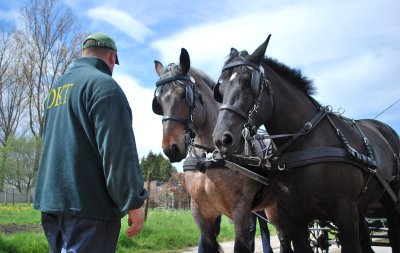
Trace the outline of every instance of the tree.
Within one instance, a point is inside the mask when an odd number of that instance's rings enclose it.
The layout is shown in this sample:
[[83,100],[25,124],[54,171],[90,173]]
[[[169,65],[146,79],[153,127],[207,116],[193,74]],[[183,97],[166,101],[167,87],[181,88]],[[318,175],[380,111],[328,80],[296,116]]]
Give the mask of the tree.
[[24,189],[28,193],[32,187],[32,183],[36,175],[34,168],[35,161],[36,147],[36,139],[32,137],[31,138],[10,136],[7,141],[7,144],[3,147],[1,151],[6,154],[7,158],[5,165],[5,171],[6,173],[5,178],[7,183],[11,185],[16,187],[21,194]]
[[145,179],[147,179],[148,172],[151,171],[153,180],[168,181],[171,177],[172,174],[177,171],[175,167],[172,166],[168,159],[164,158],[161,154],[154,154],[151,150],[147,156],[148,157],[143,157],[141,160],[140,165]]
[[[26,89],[25,82],[22,82],[21,59],[21,52],[18,47],[16,47],[15,31],[13,26],[7,23],[0,23],[0,146],[5,146],[9,137],[15,134],[19,125],[24,106],[24,99],[26,96]],[[5,164],[7,157],[3,154],[0,158],[0,191],[2,191],[4,186]]]
[[43,134],[44,112],[44,103],[49,91],[59,77],[65,72],[67,68],[75,59],[79,57],[82,41],[86,35],[81,32],[75,16],[72,9],[63,4],[60,0],[27,0],[21,8],[21,21],[22,27],[17,34],[17,45],[24,52],[23,63],[24,82],[28,85],[27,107],[29,118],[29,127],[32,134],[37,140],[36,152],[34,170],[38,170],[40,154],[39,144]]

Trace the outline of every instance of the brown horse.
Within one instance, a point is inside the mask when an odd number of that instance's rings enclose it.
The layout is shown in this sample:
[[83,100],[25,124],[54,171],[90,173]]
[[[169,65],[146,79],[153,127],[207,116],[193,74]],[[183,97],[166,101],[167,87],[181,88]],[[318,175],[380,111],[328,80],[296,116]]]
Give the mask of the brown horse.
[[378,199],[386,211],[389,227],[389,237],[393,252],[400,253],[399,155],[400,143],[398,135],[389,126],[374,120],[351,120],[331,111],[328,107],[323,107],[310,96],[314,88],[309,80],[298,71],[290,68],[272,59],[264,57],[269,38],[251,55],[244,51],[240,52],[233,48],[223,69],[220,83],[215,88],[214,95],[222,104],[213,134],[215,144],[223,155],[242,152],[245,141],[251,139],[251,135],[260,125],[264,125],[276,145],[277,149],[270,157],[270,172],[271,188],[278,201],[280,220],[289,231],[289,235],[292,240],[295,252],[307,253],[312,251],[308,242],[307,224],[313,219],[330,220],[337,226],[343,253],[361,253],[363,248],[360,244],[360,231],[366,236],[365,231],[362,227],[365,210]]
[[[190,59],[187,51],[182,48],[179,65],[170,63],[166,68],[159,62],[155,60],[155,69],[160,78],[158,82],[153,103],[153,110],[156,114],[163,115],[163,134],[162,147],[164,152],[173,163],[185,159],[189,150],[189,158],[200,157],[205,151],[201,149],[193,149],[193,142],[197,145],[214,148],[211,134],[213,130],[217,119],[219,104],[213,98],[212,88],[216,84],[206,74],[190,66]],[[217,232],[214,224],[217,217],[224,214],[233,220],[235,229],[235,241],[234,252],[239,253],[250,253],[249,238],[250,215],[252,210],[258,210],[265,209],[269,220],[280,230],[276,209],[276,199],[268,192],[268,187],[241,174],[221,166],[213,166],[204,171],[197,170],[185,170],[185,179],[186,187],[191,197],[191,205],[192,213],[201,233],[203,252],[222,252],[216,239]],[[284,240],[281,244],[281,252],[292,252],[289,244]]]

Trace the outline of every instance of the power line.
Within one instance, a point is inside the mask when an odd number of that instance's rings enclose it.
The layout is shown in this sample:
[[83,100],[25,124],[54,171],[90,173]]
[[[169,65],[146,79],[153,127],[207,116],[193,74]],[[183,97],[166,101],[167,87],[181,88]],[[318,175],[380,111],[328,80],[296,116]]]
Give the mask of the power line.
[[400,102],[400,99],[399,99],[393,103],[385,109],[374,118],[375,119],[381,115],[397,103]]

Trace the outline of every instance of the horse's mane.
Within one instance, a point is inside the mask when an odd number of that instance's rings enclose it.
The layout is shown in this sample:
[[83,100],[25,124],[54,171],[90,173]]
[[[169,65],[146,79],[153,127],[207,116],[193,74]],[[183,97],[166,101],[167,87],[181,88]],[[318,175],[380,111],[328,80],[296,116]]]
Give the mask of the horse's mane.
[[[296,85],[301,91],[310,96],[315,93],[316,89],[312,81],[307,77],[302,74],[300,69],[291,68],[275,59],[268,57],[267,56],[264,60],[266,64],[283,77]],[[246,60],[250,58],[250,56],[246,50],[235,53],[231,53],[225,63],[225,65],[232,62],[237,61],[242,61]],[[236,50],[235,48],[231,50]]]
[[274,70],[279,74],[283,76],[287,79],[295,83],[298,88],[308,95],[312,95],[315,93],[316,89],[314,85],[312,80],[311,80],[307,77],[303,75],[302,74],[300,69],[292,68],[291,68],[275,59],[266,56],[265,60],[266,64]]
[[198,68],[191,67],[189,72],[194,73],[194,75],[198,75],[207,85],[212,91],[216,83],[210,76],[202,71],[197,69]]

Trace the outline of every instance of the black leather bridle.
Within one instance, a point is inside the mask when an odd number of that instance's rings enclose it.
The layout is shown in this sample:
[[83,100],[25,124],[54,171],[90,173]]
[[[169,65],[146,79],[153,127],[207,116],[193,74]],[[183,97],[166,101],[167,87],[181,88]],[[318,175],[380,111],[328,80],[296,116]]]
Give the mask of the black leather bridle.
[[[195,137],[195,132],[193,128],[193,119],[195,111],[196,99],[197,91],[194,78],[188,75],[177,74],[177,75],[160,80],[156,82],[156,89],[154,93],[154,97],[152,103],[152,108],[154,113],[162,116],[162,122],[170,120],[175,121],[185,126],[185,135],[184,139],[187,146],[191,146]],[[187,118],[183,118],[179,116],[173,115],[172,114],[164,115],[161,106],[158,102],[156,92],[159,87],[175,81],[189,81],[190,85],[186,83],[181,82],[181,84],[185,85],[185,93],[186,99],[189,105],[189,113]]]
[[[248,112],[243,111],[242,109],[236,106],[226,104],[222,104],[219,110],[226,110],[235,113],[245,120],[247,121],[244,125],[244,130],[247,129],[249,134],[254,134],[257,132],[257,128],[254,123],[253,119],[253,115],[257,112],[260,105],[261,97],[263,90],[264,86],[269,83],[266,79],[264,73],[262,66],[254,64],[255,63],[248,61],[244,60],[230,63],[225,66],[222,71],[229,70],[239,66],[246,66],[252,69],[251,82],[251,87],[256,96],[252,109]],[[219,86],[221,85],[220,78],[218,82],[214,88],[214,97],[218,102],[222,103],[222,96],[219,92]],[[248,136],[244,136],[245,138]]]

